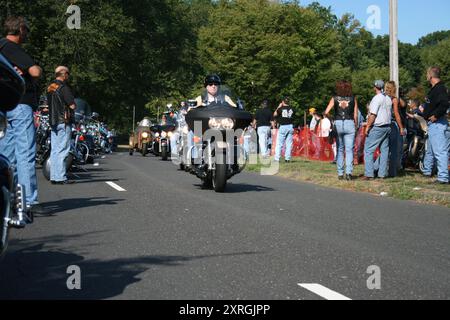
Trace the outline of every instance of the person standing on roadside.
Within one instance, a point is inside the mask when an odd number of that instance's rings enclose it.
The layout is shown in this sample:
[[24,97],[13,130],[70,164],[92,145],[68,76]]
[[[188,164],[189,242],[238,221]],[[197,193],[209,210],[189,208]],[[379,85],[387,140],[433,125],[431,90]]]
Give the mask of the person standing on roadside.
[[332,109],[334,109],[335,116],[334,128],[335,126],[337,137],[336,136],[337,150],[337,162],[338,180],[344,180],[344,173],[347,181],[353,180],[354,161],[354,147],[358,118],[358,103],[353,94],[352,84],[348,81],[338,81],[336,84],[336,96],[332,97],[324,114],[328,117]]
[[30,28],[25,18],[12,16],[5,19],[4,28],[6,33],[6,37],[0,40],[0,53],[13,65],[20,75],[24,78],[26,86],[26,91],[16,108],[11,111],[7,112],[7,117],[8,125],[6,137],[0,141],[0,148],[2,152],[16,168],[18,183],[25,187],[26,197],[26,205],[31,207],[33,213],[41,214],[45,213],[44,209],[39,205],[38,198],[38,189],[35,165],[36,150],[35,131],[33,111],[38,106],[37,83],[38,79],[42,77],[42,69],[36,64],[34,60],[21,46],[27,41]]
[[367,181],[375,179],[374,159],[374,155],[377,148],[380,147],[380,161],[378,173],[378,178],[385,179],[388,174],[389,142],[389,139],[391,131],[392,111],[392,99],[384,93],[384,89],[385,83],[381,80],[377,80],[374,85],[374,89],[376,94],[371,103],[369,109],[369,113],[367,126],[365,130],[366,139],[365,146],[365,175],[363,179]]
[[390,97],[392,101],[393,105],[390,139],[389,140],[389,148],[390,152],[389,161],[389,177],[396,177],[401,166],[403,150],[403,146],[404,136],[406,136],[406,131],[401,113],[401,108],[405,109],[404,106],[401,106],[401,100],[396,96],[397,88],[395,81],[388,81],[385,86],[385,91],[386,95]]
[[434,168],[435,160],[437,164],[438,175],[437,184],[448,184],[449,180],[448,161],[450,144],[450,140],[448,128],[447,112],[449,108],[449,99],[448,90],[441,80],[441,69],[438,67],[432,67],[428,69],[427,78],[432,87],[426,98],[426,106],[420,108],[424,117],[428,122],[428,130],[429,142],[424,162],[425,168],[423,174],[427,177],[431,177]]
[[274,111],[273,117],[276,118],[280,126],[279,128],[276,147],[275,161],[278,162],[280,161],[282,149],[286,142],[285,155],[285,162],[288,163],[291,161],[293,142],[294,127],[293,122],[295,113],[293,108],[290,106],[289,101],[290,103],[289,97],[285,97],[275,112]]
[[70,151],[70,143],[72,128],[72,124],[74,117],[74,111],[76,107],[73,93],[67,83],[69,78],[70,73],[68,68],[64,66],[58,66],[55,71],[56,80],[51,83],[47,90],[49,106],[50,122],[52,131],[51,134],[51,183],[64,185],[74,183],[74,180],[67,180],[67,169],[65,163]]
[[261,107],[257,112],[255,116],[257,131],[259,139],[260,153],[261,157],[266,158],[269,156],[268,147],[268,142],[271,132],[271,122],[273,119],[273,113],[269,106],[268,100],[263,100]]

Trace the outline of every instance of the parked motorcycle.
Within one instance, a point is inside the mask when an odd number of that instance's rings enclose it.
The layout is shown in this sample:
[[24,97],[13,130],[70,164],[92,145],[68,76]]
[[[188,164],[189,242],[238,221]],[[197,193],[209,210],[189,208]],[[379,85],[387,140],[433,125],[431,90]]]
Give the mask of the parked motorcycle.
[[426,120],[421,116],[416,114],[413,118],[408,120],[411,122],[406,141],[406,145],[404,149],[407,155],[406,158],[409,165],[420,170],[423,174],[424,170],[424,160],[425,156],[428,146],[428,125]]
[[[192,173],[202,180],[202,184],[205,189],[211,187],[217,192],[225,192],[227,181],[242,171],[247,163],[248,157],[245,151],[239,143],[245,128],[252,122],[252,114],[241,109],[232,107],[223,98],[211,103],[207,106],[199,107],[190,111],[186,116],[186,121],[189,127],[197,135],[201,132],[201,143],[190,148],[188,155],[192,169]],[[194,148],[198,148],[195,153],[200,156],[196,159],[192,157]]]
[[[18,184],[13,168],[6,157],[0,155],[0,258],[4,254],[8,246],[9,232],[11,228],[16,228],[20,229],[33,222],[33,214],[26,205],[26,190],[22,185]],[[21,98],[25,88],[25,84],[23,80],[17,73],[6,59],[0,53],[0,139],[5,138],[7,127],[7,121],[5,112],[12,110],[17,105]]]

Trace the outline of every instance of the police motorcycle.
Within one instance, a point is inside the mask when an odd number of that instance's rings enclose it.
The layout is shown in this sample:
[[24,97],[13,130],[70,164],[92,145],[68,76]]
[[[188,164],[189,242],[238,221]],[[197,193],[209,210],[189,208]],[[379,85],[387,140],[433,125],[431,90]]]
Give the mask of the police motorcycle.
[[240,143],[244,130],[252,121],[252,115],[248,112],[244,111],[241,103],[234,107],[229,103],[232,102],[230,90],[221,85],[218,93],[214,100],[210,101],[207,92],[202,93],[202,105],[188,112],[185,118],[188,125],[189,129],[193,131],[195,136],[200,137],[200,143],[193,146],[188,150],[187,157],[190,162],[191,173],[201,179],[203,188],[211,188],[220,193],[226,190],[227,181],[244,170],[248,160],[248,156]]
[[160,156],[163,161],[167,161],[171,152],[170,140],[176,128],[176,123],[173,117],[173,111],[169,111],[164,113],[161,123],[157,125],[151,127],[151,131],[153,132],[153,144],[152,148],[155,156]]
[[[14,173],[14,169],[11,165],[8,159],[0,154],[0,249],[0,258],[5,252],[8,245],[9,232],[11,228],[21,229],[33,222],[33,214],[26,205],[26,191],[24,187],[17,183],[17,178]],[[24,80],[14,69],[8,61],[0,54],[0,139],[4,138],[6,134],[7,126],[6,112],[12,110],[19,102],[24,92],[25,86]]]

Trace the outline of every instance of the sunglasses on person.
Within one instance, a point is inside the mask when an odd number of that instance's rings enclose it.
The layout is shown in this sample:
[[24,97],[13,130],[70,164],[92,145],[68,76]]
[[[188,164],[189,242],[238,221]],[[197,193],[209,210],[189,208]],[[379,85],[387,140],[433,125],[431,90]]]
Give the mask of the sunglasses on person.
[[212,83],[207,83],[207,86],[219,86],[220,84],[216,82],[210,82]]

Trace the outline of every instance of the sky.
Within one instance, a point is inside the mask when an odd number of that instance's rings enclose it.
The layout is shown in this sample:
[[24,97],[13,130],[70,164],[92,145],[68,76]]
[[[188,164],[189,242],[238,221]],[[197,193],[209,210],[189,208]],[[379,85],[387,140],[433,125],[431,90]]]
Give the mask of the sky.
[[[450,30],[450,0],[398,0],[399,40],[406,43],[416,44],[421,37],[436,31]],[[301,5],[307,5],[315,1],[326,7],[331,6],[333,13],[339,17],[346,13],[352,13],[367,29],[367,21],[371,22],[373,27],[376,21],[371,17],[373,13],[367,13],[369,6],[377,6],[380,10],[381,20],[380,29],[369,29],[375,35],[380,35],[389,34],[389,0],[300,0]]]

